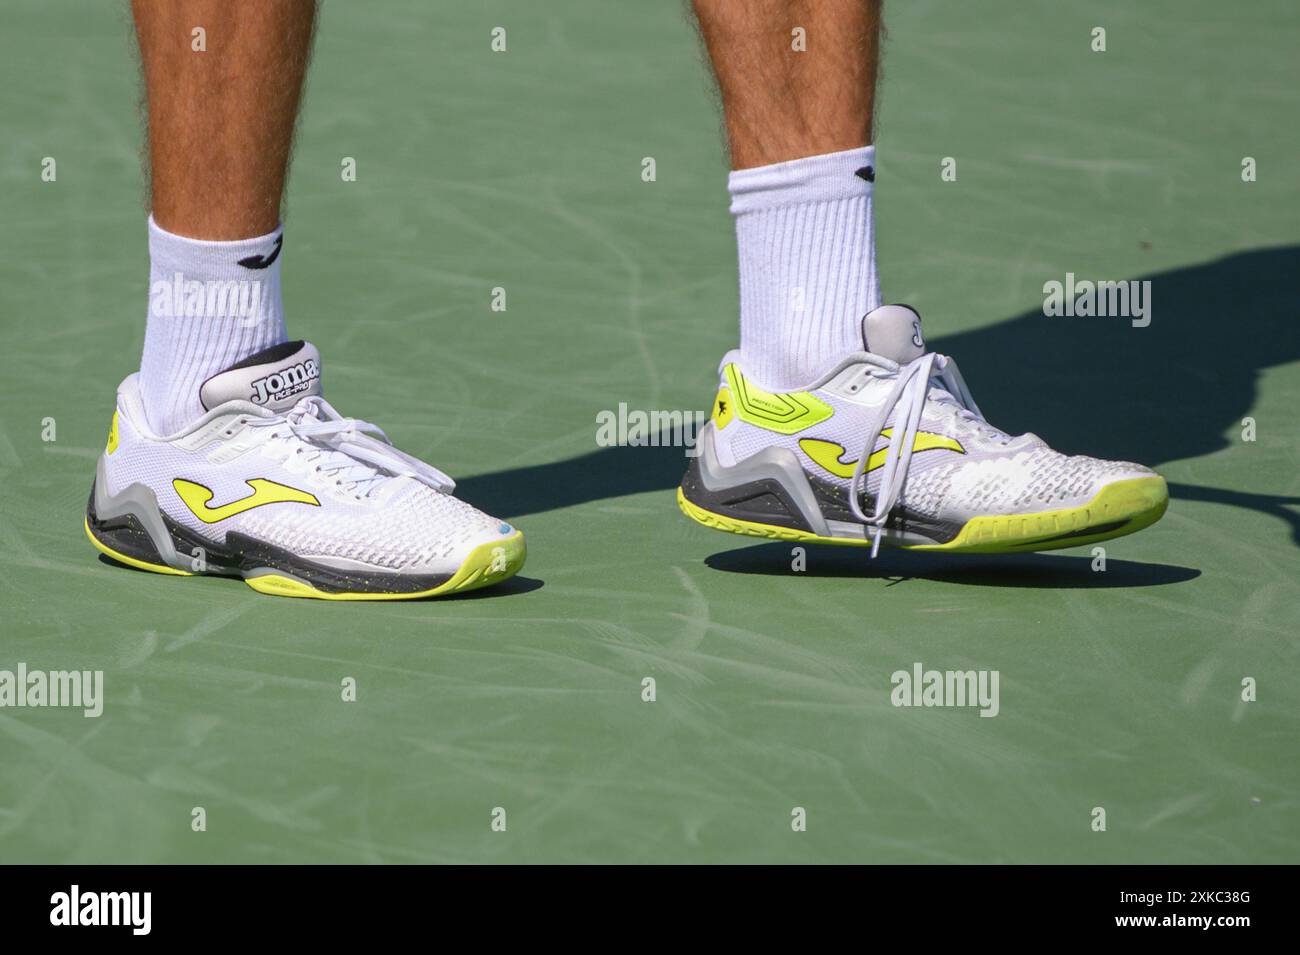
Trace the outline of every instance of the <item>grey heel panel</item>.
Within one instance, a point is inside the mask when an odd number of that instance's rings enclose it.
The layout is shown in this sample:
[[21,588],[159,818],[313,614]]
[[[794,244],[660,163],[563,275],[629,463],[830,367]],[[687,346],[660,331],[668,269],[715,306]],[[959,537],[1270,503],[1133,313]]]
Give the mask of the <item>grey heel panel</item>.
[[768,447],[728,468],[719,462],[714,444],[715,426],[710,422],[702,429],[697,445],[699,452],[693,459],[682,484],[683,493],[693,503],[713,512],[746,520],[794,528],[822,536],[830,536],[830,531],[814,491],[794,454],[784,448]]
[[190,570],[190,560],[179,555],[157,503],[155,493],[143,484],[135,483],[115,494],[107,493],[106,458],[101,455],[97,463],[96,476],[87,509],[87,525],[101,542],[127,556],[184,570]]
[[[710,421],[702,430],[698,441],[699,452],[682,483],[683,494],[693,503],[711,512],[744,520],[807,531],[819,536],[861,541],[869,539],[866,526],[853,515],[843,488],[805,473],[796,455],[787,448],[767,447],[730,467],[721,465],[716,454],[714,425]],[[886,542],[905,545],[945,543],[955,537],[962,525],[934,520],[898,507],[882,531]],[[874,504],[865,494],[861,505],[868,513]]]

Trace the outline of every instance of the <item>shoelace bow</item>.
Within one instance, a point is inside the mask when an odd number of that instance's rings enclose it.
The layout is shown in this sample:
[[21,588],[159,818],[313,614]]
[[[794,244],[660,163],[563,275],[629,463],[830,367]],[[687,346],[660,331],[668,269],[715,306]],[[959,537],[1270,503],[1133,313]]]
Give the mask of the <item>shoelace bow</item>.
[[307,454],[317,470],[332,475],[339,481],[368,493],[381,481],[396,476],[408,476],[442,493],[451,493],[456,485],[449,476],[432,466],[395,448],[380,427],[362,420],[344,417],[319,395],[302,398],[290,411],[272,417],[250,419],[249,426],[278,428],[280,436],[295,436],[311,448]]
[[[955,362],[946,356],[930,352],[904,365],[877,359],[876,363],[884,372],[883,377],[896,376],[897,381],[868,433],[864,449],[856,464],[849,488],[849,503],[854,516],[873,530],[871,556],[877,555],[884,526],[900,498],[908,472],[923,411],[933,386],[937,382],[958,406],[958,414],[982,427],[988,427]],[[867,464],[892,412],[894,418],[873,511],[869,516],[863,510],[858,500],[865,490]]]

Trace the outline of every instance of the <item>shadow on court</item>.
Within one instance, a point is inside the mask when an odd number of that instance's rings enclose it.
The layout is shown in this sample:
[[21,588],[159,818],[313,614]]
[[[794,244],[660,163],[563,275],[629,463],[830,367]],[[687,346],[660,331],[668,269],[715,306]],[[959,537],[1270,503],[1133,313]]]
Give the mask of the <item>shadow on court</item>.
[[[933,334],[932,347],[955,357],[988,419],[1011,433],[1033,430],[1059,450],[1154,465],[1204,456],[1238,442],[1242,419],[1255,404],[1258,377],[1264,369],[1300,360],[1300,312],[1296,291],[1300,267],[1300,246],[1293,245],[1238,253],[1212,262],[1141,277],[1151,281],[1152,321],[1146,328],[1134,328],[1126,318],[1045,317],[1036,309],[998,324],[948,336]],[[552,463],[483,474],[458,482],[458,493],[479,507],[508,519],[586,502],[675,487],[688,465],[680,447],[613,447]],[[1300,546],[1300,497],[1263,494],[1248,488],[1250,468],[1242,466],[1243,487],[1227,488],[1171,483],[1172,498],[1210,502],[1266,513],[1285,521]],[[1295,428],[1290,420],[1257,422],[1260,429]],[[968,566],[961,580],[972,582]]]
[[806,570],[795,572],[791,565],[791,544],[768,543],[716,553],[705,559],[705,564],[714,570],[755,575],[889,580],[891,585],[916,579],[955,584],[1014,588],[1081,589],[1130,588],[1179,583],[1201,576],[1200,570],[1164,564],[1109,559],[1104,573],[1091,572],[1092,557],[1047,554],[985,555],[937,555],[886,549],[873,561],[860,549],[807,545],[810,552]]

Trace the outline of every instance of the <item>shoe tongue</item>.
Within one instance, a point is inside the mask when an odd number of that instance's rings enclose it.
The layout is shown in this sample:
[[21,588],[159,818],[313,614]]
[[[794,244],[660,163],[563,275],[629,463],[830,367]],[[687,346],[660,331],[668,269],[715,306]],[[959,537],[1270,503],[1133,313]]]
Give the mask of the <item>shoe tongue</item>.
[[299,340],[282,343],[254,354],[206,380],[201,387],[200,400],[206,411],[232,400],[244,400],[278,413],[288,411],[303,397],[321,394],[319,352],[311,343]]
[[870,353],[887,358],[900,364],[905,364],[922,356],[926,350],[921,329],[921,319],[918,313],[908,305],[893,304],[880,306],[863,317],[862,328],[865,348]]

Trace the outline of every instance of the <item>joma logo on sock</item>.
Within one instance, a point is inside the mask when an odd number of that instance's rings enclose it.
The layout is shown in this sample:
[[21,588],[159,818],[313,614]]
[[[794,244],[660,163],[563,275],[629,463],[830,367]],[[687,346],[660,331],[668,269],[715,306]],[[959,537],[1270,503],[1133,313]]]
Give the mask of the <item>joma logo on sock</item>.
[[1043,315],[1050,317],[1130,317],[1132,327],[1146,327],[1151,323],[1151,280],[1104,281],[1076,280],[1073,272],[1067,272],[1065,283],[1051,279],[1043,285],[1044,302]]
[[313,358],[279,371],[250,383],[253,390],[251,401],[260,405],[272,400],[278,400],[305,391],[311,386],[311,382],[319,377],[319,365]]
[[68,892],[56,892],[51,897],[50,924],[54,926],[130,926],[134,935],[148,935],[151,930],[151,892],[81,892],[78,885],[73,884]]
[[924,670],[921,662],[915,662],[912,671],[898,670],[891,675],[891,703],[897,707],[980,707],[980,717],[995,717],[1000,712],[999,693],[1000,672],[996,670],[982,670],[952,671]]

